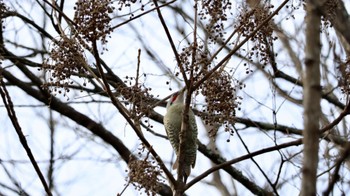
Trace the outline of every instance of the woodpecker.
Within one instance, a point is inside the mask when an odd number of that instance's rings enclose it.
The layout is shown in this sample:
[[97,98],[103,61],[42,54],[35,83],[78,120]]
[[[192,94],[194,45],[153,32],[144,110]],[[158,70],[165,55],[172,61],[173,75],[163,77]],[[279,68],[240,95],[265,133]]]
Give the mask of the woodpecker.
[[[184,90],[181,91],[174,93],[171,97],[167,104],[167,112],[164,117],[164,124],[167,135],[170,142],[177,156],[177,158],[173,166],[173,169],[178,169],[178,162],[180,143],[180,136],[182,121],[182,115],[185,108],[184,99]],[[182,149],[184,158],[184,165],[182,166],[183,170],[184,182],[186,183],[187,179],[191,172],[191,165],[194,169],[196,159],[197,147],[197,138],[198,132],[194,113],[189,107],[189,122],[187,131],[185,135],[185,149]]]

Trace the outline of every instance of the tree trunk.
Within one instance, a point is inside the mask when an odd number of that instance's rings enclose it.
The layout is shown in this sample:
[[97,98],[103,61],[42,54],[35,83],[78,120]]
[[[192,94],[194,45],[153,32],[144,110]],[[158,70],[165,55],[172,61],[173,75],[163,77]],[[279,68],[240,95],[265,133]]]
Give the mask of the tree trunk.
[[320,82],[320,47],[321,49],[320,40],[320,15],[317,4],[313,0],[309,0],[307,3],[306,26],[306,35],[305,58],[305,69],[303,81],[304,83],[304,130],[303,135],[304,151],[304,155],[302,171],[302,184],[301,195],[316,195],[316,177],[318,162],[319,132],[319,121],[321,109],[320,108],[321,89]]

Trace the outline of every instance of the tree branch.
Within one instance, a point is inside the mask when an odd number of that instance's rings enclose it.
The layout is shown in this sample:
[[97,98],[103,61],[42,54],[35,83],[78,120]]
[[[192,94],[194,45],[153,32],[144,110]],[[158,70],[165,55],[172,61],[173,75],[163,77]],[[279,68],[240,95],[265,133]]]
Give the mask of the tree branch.
[[52,196],[52,194],[41,171],[27,142],[26,138],[23,133],[15,112],[12,101],[4,83],[2,73],[2,69],[0,66],[0,83],[1,85],[0,90],[0,94],[3,100],[3,102],[7,110],[8,114],[9,117],[15,129],[20,141],[28,156],[40,180],[44,188],[47,195]]

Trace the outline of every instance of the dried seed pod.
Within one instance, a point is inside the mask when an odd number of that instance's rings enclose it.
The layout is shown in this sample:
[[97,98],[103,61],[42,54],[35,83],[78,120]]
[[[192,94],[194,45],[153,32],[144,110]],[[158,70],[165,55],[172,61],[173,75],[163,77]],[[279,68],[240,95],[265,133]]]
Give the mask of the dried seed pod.
[[75,10],[74,21],[76,25],[77,38],[78,38],[82,45],[99,40],[104,44],[107,43],[106,37],[112,32],[111,24],[110,26],[111,19],[108,15],[113,12],[114,8],[111,0],[102,0],[98,1],[90,0],[79,0],[74,8]]
[[[239,107],[240,102],[236,94],[236,87],[232,80],[230,76],[227,72],[221,71],[223,72],[216,72],[206,81],[202,84],[201,89],[202,94],[205,96],[205,100],[207,104],[204,108],[206,115],[202,117],[205,123],[209,125],[225,125],[225,131],[230,131],[230,127],[235,121],[235,110]],[[237,86],[241,86],[239,82]]]

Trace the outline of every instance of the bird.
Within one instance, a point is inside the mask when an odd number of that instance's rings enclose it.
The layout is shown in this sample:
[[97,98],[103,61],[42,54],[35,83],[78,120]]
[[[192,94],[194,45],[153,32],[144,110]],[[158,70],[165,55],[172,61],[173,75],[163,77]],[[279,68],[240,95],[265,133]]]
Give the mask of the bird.
[[[172,147],[174,150],[177,156],[176,160],[173,166],[174,170],[178,169],[179,161],[180,135],[182,123],[182,115],[185,108],[184,100],[184,96],[185,90],[180,90],[172,95],[169,100],[167,104],[167,111],[164,117],[164,125],[167,135]],[[182,150],[184,158],[184,165],[182,166],[183,170],[182,172],[184,179],[184,183],[186,183],[187,179],[191,172],[191,167],[193,168],[195,167],[197,148],[198,148],[197,144],[197,140],[198,132],[195,116],[191,108],[189,108],[189,114],[188,112],[189,118],[188,127],[187,131],[185,135],[185,140],[184,149]]]

